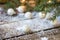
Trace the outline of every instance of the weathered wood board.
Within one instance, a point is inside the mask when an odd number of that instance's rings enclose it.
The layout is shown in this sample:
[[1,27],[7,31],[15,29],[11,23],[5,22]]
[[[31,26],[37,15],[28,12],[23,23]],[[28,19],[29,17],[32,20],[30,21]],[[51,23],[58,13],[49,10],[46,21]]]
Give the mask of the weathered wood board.
[[42,32],[38,32],[34,33],[21,36],[17,36],[6,39],[4,40],[41,40],[42,37],[47,37],[48,39],[49,40],[60,40],[60,28],[56,28],[54,29],[46,30],[45,29],[44,34]]

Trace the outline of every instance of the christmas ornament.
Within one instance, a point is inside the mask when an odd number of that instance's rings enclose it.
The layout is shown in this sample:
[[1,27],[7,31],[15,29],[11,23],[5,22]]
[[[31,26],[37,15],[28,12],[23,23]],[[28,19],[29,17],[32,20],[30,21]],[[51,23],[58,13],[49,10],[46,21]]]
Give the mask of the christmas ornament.
[[45,18],[46,14],[43,12],[39,12],[39,18]]
[[46,37],[42,37],[41,40],[48,40],[48,38]]
[[27,0],[20,0],[20,3],[24,4],[26,1]]
[[22,25],[24,26],[16,29],[24,33],[30,33],[31,31],[31,30],[29,25]]
[[17,13],[13,10],[15,9],[10,8],[7,10],[7,14],[11,16],[15,14]]
[[52,0],[50,0],[46,3],[52,3]]
[[36,5],[36,1],[32,0],[29,1],[29,6],[31,7],[35,7]]
[[31,19],[33,16],[31,12],[26,12],[25,14],[25,18]]
[[17,8],[15,9],[20,13],[22,13],[26,11],[26,6],[20,6]]
[[0,0],[0,3],[4,3],[8,2],[8,0]]
[[60,0],[55,0],[59,3],[60,3]]

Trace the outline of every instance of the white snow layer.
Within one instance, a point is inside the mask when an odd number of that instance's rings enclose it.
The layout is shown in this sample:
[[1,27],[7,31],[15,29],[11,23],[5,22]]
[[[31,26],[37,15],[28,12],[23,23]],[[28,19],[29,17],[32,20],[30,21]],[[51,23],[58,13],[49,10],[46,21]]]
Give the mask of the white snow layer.
[[[14,17],[13,16],[0,15],[0,21],[3,20],[3,23],[5,20],[6,22],[12,22],[12,23],[7,23],[8,24],[0,25],[0,29],[4,30],[5,33],[5,36],[4,37],[11,37],[11,36],[20,35],[20,34],[24,34],[25,32],[23,31],[28,30],[28,29],[31,30],[32,32],[39,31],[39,30],[48,29],[49,28],[55,27],[53,25],[52,22],[50,20],[41,19],[38,17],[38,14],[35,13],[33,13],[33,16],[34,16],[33,19],[27,19],[24,17],[24,13],[21,13],[18,15]],[[27,27],[23,25],[29,25]],[[22,29],[22,30],[19,30]],[[14,21],[16,21],[14,22]],[[27,28],[29,28],[27,29]],[[24,30],[24,29],[26,29]],[[25,27],[26,27],[26,28]],[[28,32],[28,31],[27,32]]]

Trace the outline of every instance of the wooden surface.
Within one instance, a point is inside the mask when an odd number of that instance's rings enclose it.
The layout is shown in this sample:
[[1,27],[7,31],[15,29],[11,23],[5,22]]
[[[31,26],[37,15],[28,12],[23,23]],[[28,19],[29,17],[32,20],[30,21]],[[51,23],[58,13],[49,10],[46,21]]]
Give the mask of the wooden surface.
[[3,39],[6,40],[41,40],[41,37],[48,37],[49,40],[60,40],[60,28],[56,28],[54,29],[46,30],[45,29],[44,34],[42,32],[38,32],[30,34],[19,36],[17,36],[9,38]]
[[[22,23],[18,21],[19,22],[14,22],[6,24],[4,24],[0,25],[0,39],[3,40],[40,40],[42,36],[43,37],[48,37],[49,39],[50,40],[60,40],[60,27],[56,27],[48,28],[43,29],[43,31],[40,30],[32,33],[24,34],[20,34],[22,33],[18,31],[14,28],[18,28],[16,27]],[[16,26],[15,27],[15,25],[16,25]]]

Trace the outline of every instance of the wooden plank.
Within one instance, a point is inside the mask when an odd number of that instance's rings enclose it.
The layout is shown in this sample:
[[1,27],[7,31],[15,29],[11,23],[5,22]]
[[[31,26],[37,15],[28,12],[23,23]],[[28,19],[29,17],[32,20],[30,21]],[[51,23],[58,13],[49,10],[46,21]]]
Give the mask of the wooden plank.
[[49,40],[60,40],[60,28],[55,28],[57,29],[53,29],[44,31],[44,34],[40,32],[35,33],[26,35],[14,37],[7,39],[3,39],[6,40],[41,40],[42,37],[48,37]]

